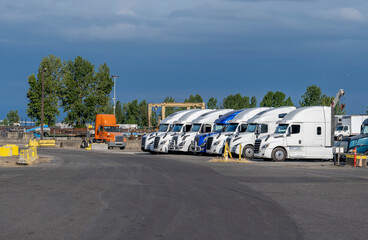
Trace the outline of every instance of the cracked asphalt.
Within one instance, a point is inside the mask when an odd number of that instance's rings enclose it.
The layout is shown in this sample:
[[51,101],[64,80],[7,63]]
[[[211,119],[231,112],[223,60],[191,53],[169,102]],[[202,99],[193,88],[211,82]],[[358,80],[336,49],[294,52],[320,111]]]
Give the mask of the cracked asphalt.
[[332,166],[330,162],[304,162],[300,161],[279,163],[256,161],[249,163],[209,163],[210,157],[183,155],[155,155],[114,151],[106,152],[94,152],[82,150],[60,149],[38,149],[40,154],[54,157],[54,161],[34,167],[0,169],[0,239],[212,239],[365,239],[368,234],[368,208],[367,204],[368,190],[368,169]]

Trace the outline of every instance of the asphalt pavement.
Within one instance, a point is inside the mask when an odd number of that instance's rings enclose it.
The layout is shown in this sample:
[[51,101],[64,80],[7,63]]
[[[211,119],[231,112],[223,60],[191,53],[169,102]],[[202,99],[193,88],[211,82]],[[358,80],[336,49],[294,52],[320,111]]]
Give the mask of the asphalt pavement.
[[57,149],[39,149],[39,154],[53,157],[54,161],[34,167],[0,169],[0,239],[210,239],[364,239],[368,234],[368,207],[366,201],[368,194],[368,169],[339,168],[333,166],[328,162],[292,162],[278,163],[266,162],[236,163],[210,163],[208,157],[181,155],[153,155],[142,153],[137,154],[114,151],[106,152],[94,152],[83,150]]

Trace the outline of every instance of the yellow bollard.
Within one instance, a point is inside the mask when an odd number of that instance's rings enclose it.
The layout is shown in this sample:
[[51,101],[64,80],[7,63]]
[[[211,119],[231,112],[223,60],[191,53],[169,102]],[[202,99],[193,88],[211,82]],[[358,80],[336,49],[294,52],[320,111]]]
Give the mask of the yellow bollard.
[[240,143],[239,145],[239,160],[241,160],[242,151],[242,147]]

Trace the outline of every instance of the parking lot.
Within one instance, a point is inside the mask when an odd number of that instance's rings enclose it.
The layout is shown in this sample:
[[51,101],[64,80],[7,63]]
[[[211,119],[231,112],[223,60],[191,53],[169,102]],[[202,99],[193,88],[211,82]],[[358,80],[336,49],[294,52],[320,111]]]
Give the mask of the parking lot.
[[368,211],[367,202],[368,171],[366,168],[336,167],[330,162],[314,161],[289,161],[278,163],[273,162],[253,161],[246,163],[229,163],[209,162],[213,157],[186,155],[153,155],[141,152],[123,152],[119,151],[101,152],[65,149],[39,149],[39,155],[52,157],[52,161],[29,167],[0,169],[0,190],[1,202],[0,239],[364,239],[367,235]]

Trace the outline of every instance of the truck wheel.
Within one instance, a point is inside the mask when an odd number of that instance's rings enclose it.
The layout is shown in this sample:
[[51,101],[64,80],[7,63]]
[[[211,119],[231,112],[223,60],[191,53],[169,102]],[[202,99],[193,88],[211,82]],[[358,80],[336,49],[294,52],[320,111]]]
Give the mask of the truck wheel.
[[93,139],[92,142],[95,143],[96,143],[96,139]]
[[273,161],[278,162],[284,161],[286,158],[286,151],[282,148],[275,148],[272,153],[272,157]]
[[87,143],[86,140],[82,140],[81,147],[82,148],[86,148],[87,146],[86,147]]
[[242,153],[244,157],[244,158],[249,160],[253,159],[254,155],[254,147],[250,145],[248,145],[243,148],[243,153]]

